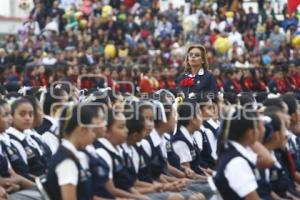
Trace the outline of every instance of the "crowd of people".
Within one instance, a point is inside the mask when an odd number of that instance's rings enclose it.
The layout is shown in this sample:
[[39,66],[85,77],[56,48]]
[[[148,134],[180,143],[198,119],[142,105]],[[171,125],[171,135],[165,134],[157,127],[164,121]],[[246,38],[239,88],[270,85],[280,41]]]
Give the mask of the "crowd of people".
[[95,200],[108,199],[176,200],[187,199],[268,199],[300,199],[300,110],[298,102],[300,95],[300,62],[297,12],[290,17],[286,12],[286,7],[282,5],[283,19],[279,19],[269,1],[258,1],[258,14],[251,7],[245,11],[240,0],[226,1],[192,1],[179,8],[173,8],[171,3],[163,10],[158,0],[84,0],[79,4],[74,0],[36,0],[28,20],[21,24],[18,35],[9,35],[0,50],[0,199],[64,199],[91,199]]
[[[83,0],[80,5],[75,3],[78,1],[36,0],[34,9],[30,13],[29,19],[24,22],[20,27],[17,35],[8,35],[6,40],[1,42],[0,57],[0,82],[7,87],[9,91],[16,91],[23,86],[30,86],[34,87],[47,86],[54,81],[67,81],[77,85],[80,89],[98,87],[115,87],[122,92],[153,92],[160,89],[176,89],[176,79],[183,69],[187,47],[189,43],[203,44],[207,51],[209,70],[215,74],[219,91],[235,93],[253,91],[283,93],[291,91],[299,94],[299,44],[298,17],[297,13],[289,16],[285,5],[280,7],[279,13],[275,13],[270,1],[259,1],[257,13],[252,7],[245,11],[242,1],[217,1],[217,8],[212,1],[195,1],[179,8],[174,8],[171,3],[164,10],[160,9],[159,1],[137,0],[126,1],[114,0],[109,1],[91,0]],[[129,87],[124,81],[132,83]],[[280,19],[279,14],[284,17]]]
[[26,88],[20,93],[15,92],[3,93],[0,102],[0,142],[1,146],[0,159],[0,197],[4,199],[27,199],[96,199],[172,199],[176,200],[185,199],[300,199],[300,159],[299,161],[300,144],[299,140],[300,126],[300,110],[298,102],[293,92],[278,96],[272,94],[258,98],[253,95],[244,93],[236,99],[219,93],[215,98],[199,93],[190,93],[184,97],[175,97],[169,90],[160,90],[142,97],[137,97],[129,94],[123,95],[108,88],[104,89],[93,88],[85,91],[78,96],[69,84],[58,83],[49,89]]

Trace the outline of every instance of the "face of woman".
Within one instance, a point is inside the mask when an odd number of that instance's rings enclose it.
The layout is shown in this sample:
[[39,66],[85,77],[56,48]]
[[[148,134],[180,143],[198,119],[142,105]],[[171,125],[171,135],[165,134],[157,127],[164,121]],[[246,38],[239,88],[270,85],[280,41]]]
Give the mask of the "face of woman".
[[18,106],[13,114],[13,126],[17,129],[21,131],[32,128],[34,117],[33,108],[31,104],[29,103],[23,103]]
[[168,119],[166,120],[168,120],[167,125],[168,130],[166,131],[169,133],[173,132],[175,127],[176,121],[176,117],[175,119],[176,113],[176,111],[173,107],[170,115]]
[[192,48],[188,53],[188,64],[193,67],[197,67],[201,66],[202,62],[202,58],[201,56],[202,54],[200,49],[198,48]]

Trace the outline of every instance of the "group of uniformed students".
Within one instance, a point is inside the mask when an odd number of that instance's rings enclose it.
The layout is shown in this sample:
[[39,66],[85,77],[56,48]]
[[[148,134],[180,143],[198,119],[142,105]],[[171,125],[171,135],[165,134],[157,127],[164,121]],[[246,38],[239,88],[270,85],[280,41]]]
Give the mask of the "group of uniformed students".
[[0,199],[50,199],[54,200],[87,199],[99,200],[104,199],[221,199],[229,200],[240,199],[300,199],[300,143],[298,135],[300,131],[298,102],[292,94],[266,98],[258,107],[252,94],[241,94],[236,105],[229,105],[228,101],[220,97],[215,100],[200,94],[192,94],[185,98],[175,98],[173,94],[165,90],[140,98],[115,94],[108,90],[91,90],[82,92],[78,98],[68,94],[71,90],[60,86],[50,90],[31,91],[7,94],[0,99]]

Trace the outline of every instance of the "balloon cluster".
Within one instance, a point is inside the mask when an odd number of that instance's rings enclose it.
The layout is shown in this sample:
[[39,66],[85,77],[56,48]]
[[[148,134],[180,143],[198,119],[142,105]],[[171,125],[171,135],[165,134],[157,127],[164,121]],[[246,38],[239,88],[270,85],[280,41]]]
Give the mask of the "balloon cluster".
[[80,29],[84,29],[88,28],[88,20],[86,19],[84,14],[80,11],[75,12],[75,10],[71,8],[67,10],[63,16],[67,21],[66,30],[79,28]]

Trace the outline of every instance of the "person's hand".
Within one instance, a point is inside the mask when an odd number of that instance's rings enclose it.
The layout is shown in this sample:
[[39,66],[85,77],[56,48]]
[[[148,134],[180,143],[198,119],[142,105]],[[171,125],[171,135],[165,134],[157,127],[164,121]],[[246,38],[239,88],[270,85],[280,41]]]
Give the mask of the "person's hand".
[[8,196],[4,188],[0,186],[0,200],[7,200],[8,198]]
[[8,183],[10,182],[6,183],[5,188],[6,192],[8,193],[12,193],[20,190],[20,186],[16,184],[12,183]]
[[192,169],[188,168],[184,168],[184,172],[187,178],[194,179],[195,175],[195,173]]
[[164,188],[163,184],[158,183],[154,183],[156,184],[153,184],[152,189],[153,187],[153,191],[158,192],[164,192]]

